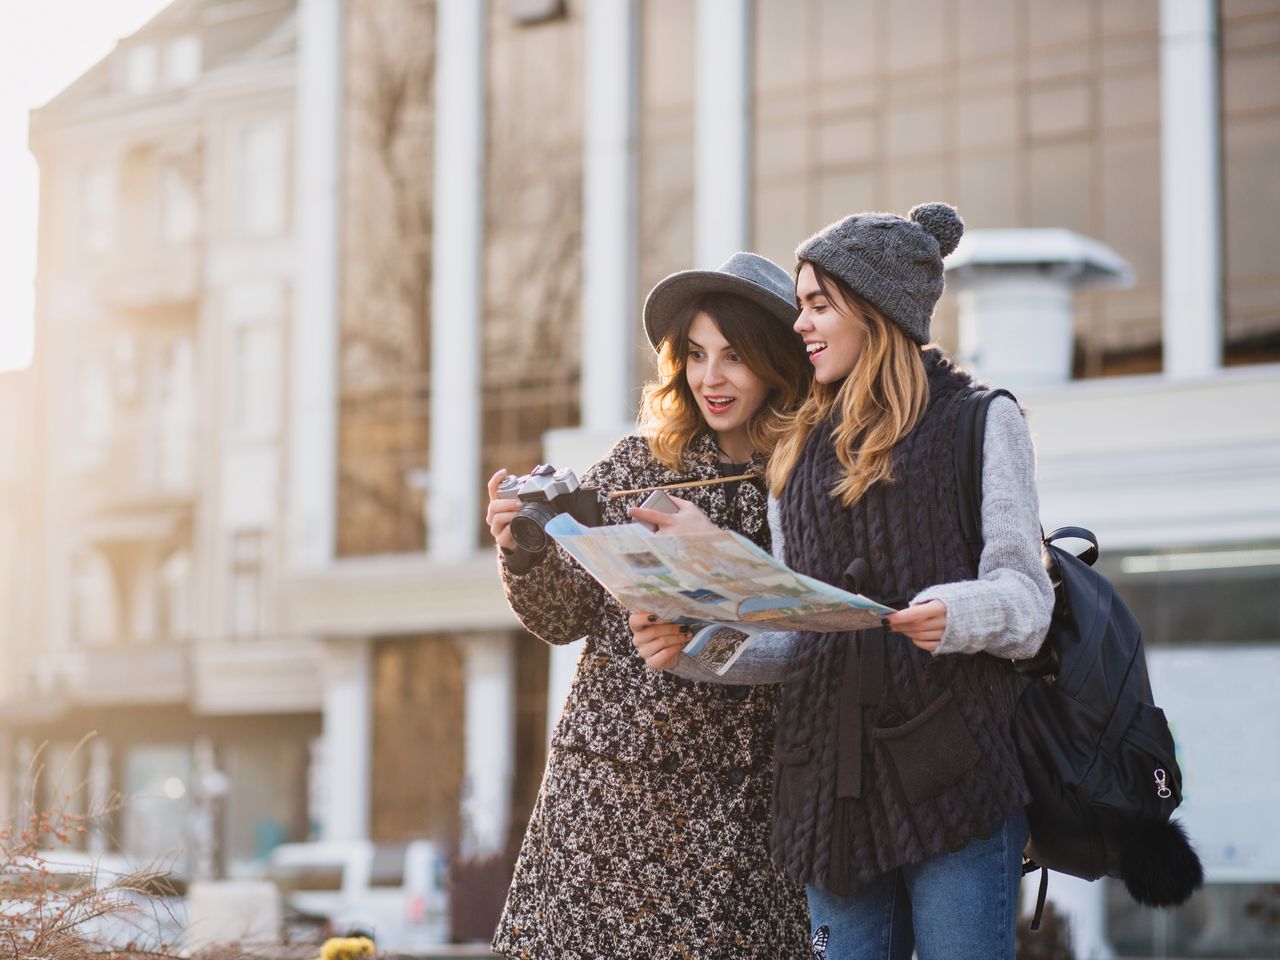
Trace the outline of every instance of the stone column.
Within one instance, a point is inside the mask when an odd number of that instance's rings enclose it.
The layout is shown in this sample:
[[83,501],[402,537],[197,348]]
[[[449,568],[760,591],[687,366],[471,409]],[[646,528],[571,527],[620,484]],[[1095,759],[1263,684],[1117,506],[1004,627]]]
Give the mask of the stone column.
[[322,566],[332,559],[335,541],[337,448],[341,133],[343,110],[343,62],[344,0],[299,0],[297,18],[298,32],[295,155],[295,268],[294,307],[290,338],[291,386],[288,481],[289,563],[305,568]]
[[634,420],[636,399],[637,285],[637,236],[638,34],[637,0],[606,0],[585,7],[585,77],[582,322],[580,328],[582,366],[581,377],[582,428],[588,432],[612,432]]
[[481,419],[482,277],[484,242],[486,39],[487,3],[482,0],[437,0],[433,261],[431,311],[431,383],[429,473],[427,507],[428,546],[431,557],[445,562],[470,557],[476,549],[476,535],[481,519],[483,484],[479,476]]
[[320,778],[324,795],[320,833],[323,840],[365,839],[369,836],[372,787],[372,677],[369,642],[362,639],[331,639],[326,644],[323,667],[324,676],[323,725]]
[[1165,376],[1181,378],[1209,375],[1221,366],[1223,329],[1222,191],[1220,161],[1222,144],[1219,88],[1218,13],[1216,0],[1161,0],[1161,162],[1163,273],[1163,365]]
[[696,86],[695,257],[697,268],[715,268],[735,252],[746,248],[750,241],[750,181],[752,141],[751,107],[752,49],[752,21],[750,0],[697,0]]
[[465,774],[462,795],[462,851],[465,855],[482,856],[503,850],[510,825],[511,794],[514,775],[514,749],[515,691],[513,637],[508,633],[481,633],[460,636],[457,641],[463,657],[466,687],[465,708]]

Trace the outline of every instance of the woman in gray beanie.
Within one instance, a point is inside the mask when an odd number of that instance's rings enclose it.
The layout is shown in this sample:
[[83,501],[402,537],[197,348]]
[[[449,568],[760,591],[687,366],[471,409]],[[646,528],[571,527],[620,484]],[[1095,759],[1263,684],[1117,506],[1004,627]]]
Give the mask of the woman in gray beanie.
[[[1038,508],[1030,436],[1017,404],[1002,397],[991,404],[985,436],[982,521],[985,546],[975,551],[963,538],[956,499],[955,434],[960,404],[977,388],[971,377],[928,343],[931,314],[943,288],[943,258],[955,248],[964,226],[953,207],[935,202],[914,208],[907,218],[877,213],[854,215],[831,225],[799,246],[796,292],[802,310],[796,322],[814,370],[815,384],[768,469],[775,554],[801,573],[866,594],[900,610],[873,631],[768,635],[751,644],[722,682],[781,681],[770,847],[776,862],[807,888],[813,924],[833,960],[957,960],[1012,960],[1028,794],[1009,730],[1017,680],[1009,659],[1031,656],[1044,640],[1052,608],[1053,591],[1040,561]],[[632,614],[634,644],[649,665],[708,680],[680,649],[672,627]],[[694,522],[682,516],[659,523],[687,528]]]
[[[547,766],[493,945],[502,956],[532,960],[627,960],[775,960],[803,955],[809,927],[803,889],[771,864],[767,846],[776,686],[726,688],[647,671],[631,645],[626,611],[558,545],[526,573],[514,562],[510,522],[522,503],[497,495],[503,471],[492,477],[487,521],[499,547],[501,574],[509,603],[527,629],[550,644],[586,638],[571,689],[551,741]],[[644,307],[645,327],[658,354],[659,378],[646,389],[639,435],[624,438],[582,478],[606,492],[729,479],[680,492],[711,518],[769,549],[763,479],[730,479],[760,473],[783,430],[785,418],[806,396],[811,375],[799,338],[790,330],[797,313],[789,274],[757,254],[738,253],[718,270],[681,272],[653,288]],[[627,523],[626,508],[645,499],[643,493],[610,499],[604,509],[605,523]]]

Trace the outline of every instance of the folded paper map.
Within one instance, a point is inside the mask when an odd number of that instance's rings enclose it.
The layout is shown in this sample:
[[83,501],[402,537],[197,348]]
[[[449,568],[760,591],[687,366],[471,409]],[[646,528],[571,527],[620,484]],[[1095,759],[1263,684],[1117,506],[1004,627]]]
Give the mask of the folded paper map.
[[894,610],[877,602],[795,572],[737,533],[723,530],[696,534],[654,534],[636,523],[586,528],[565,512],[548,523],[545,529],[627,609],[650,611],[662,619],[701,625],[684,652],[721,674],[728,669],[753,635],[771,631],[841,632],[878,626],[882,617]]

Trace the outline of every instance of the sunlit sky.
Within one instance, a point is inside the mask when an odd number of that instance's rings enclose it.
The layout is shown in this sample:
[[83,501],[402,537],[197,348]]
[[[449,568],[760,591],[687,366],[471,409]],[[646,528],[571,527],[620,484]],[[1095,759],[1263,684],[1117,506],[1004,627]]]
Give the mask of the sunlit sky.
[[0,371],[28,365],[34,341],[33,324],[38,178],[36,163],[27,148],[28,111],[45,103],[112,50],[117,40],[134,32],[173,0],[2,0],[0,13]]

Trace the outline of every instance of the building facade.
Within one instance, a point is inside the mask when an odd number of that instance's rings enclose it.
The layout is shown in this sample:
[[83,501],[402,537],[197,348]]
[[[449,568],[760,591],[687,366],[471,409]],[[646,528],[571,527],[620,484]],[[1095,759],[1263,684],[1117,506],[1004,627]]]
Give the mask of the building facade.
[[[632,426],[640,385],[653,371],[638,318],[645,290],[671,270],[714,265],[745,247],[789,265],[797,241],[848,212],[955,201],[971,231],[1065,229],[1102,243],[1127,264],[1131,283],[1076,292],[1068,362],[1058,374],[1019,388],[1037,443],[1044,524],[1092,526],[1103,543],[1103,562],[1148,629],[1153,680],[1185,753],[1186,818],[1211,882],[1185,909],[1157,914],[1131,907],[1117,884],[1050,886],[1075,919],[1080,956],[1279,955],[1280,835],[1265,824],[1280,778],[1272,743],[1280,721],[1265,681],[1280,661],[1280,259],[1280,2],[1231,0],[868,0],[856,3],[719,0],[258,2],[177,4],[32,120],[44,177],[38,362],[43,583],[28,687],[10,688],[5,725],[14,761],[73,713],[170,711],[192,724],[185,749],[205,737],[226,767],[240,717],[296,759],[278,766],[318,836],[433,839],[471,856],[509,850],[530,808],[576,645],[550,651],[521,631],[504,604],[482,522],[484,481],[499,465],[521,470],[541,460],[583,467]],[[78,518],[110,484],[86,481],[123,435],[149,458],[148,498]],[[211,54],[184,68],[179,15],[245,41],[220,74]],[[952,350],[965,341],[965,302],[953,291],[941,303],[934,332]],[[173,168],[194,152],[204,179],[185,215]],[[129,93],[172,57],[184,92]],[[159,403],[145,433],[113,409]],[[160,231],[150,245],[118,242],[130,221]],[[159,675],[134,687],[103,683],[112,658],[125,679]],[[89,97],[109,75],[126,85],[114,98]],[[166,599],[180,582],[190,582],[188,613]],[[284,186],[262,180],[278,158]],[[130,191],[155,191],[153,214]],[[50,717],[23,716],[28,699]]]
[[79,810],[103,804],[116,792],[133,797],[90,842],[118,846],[139,860],[174,856],[179,874],[241,871],[263,858],[273,844],[309,833],[308,772],[320,734],[322,687],[320,649],[313,639],[287,631],[278,614],[285,536],[283,487],[287,465],[287,351],[294,294],[294,112],[296,45],[293,3],[265,0],[248,4],[176,2],[31,118],[31,145],[41,167],[37,348],[25,412],[37,480],[15,521],[26,528],[19,557],[28,627],[6,637],[7,687],[3,708],[12,789],[4,798],[8,813],[60,802],[59,787],[88,782],[71,802]]

